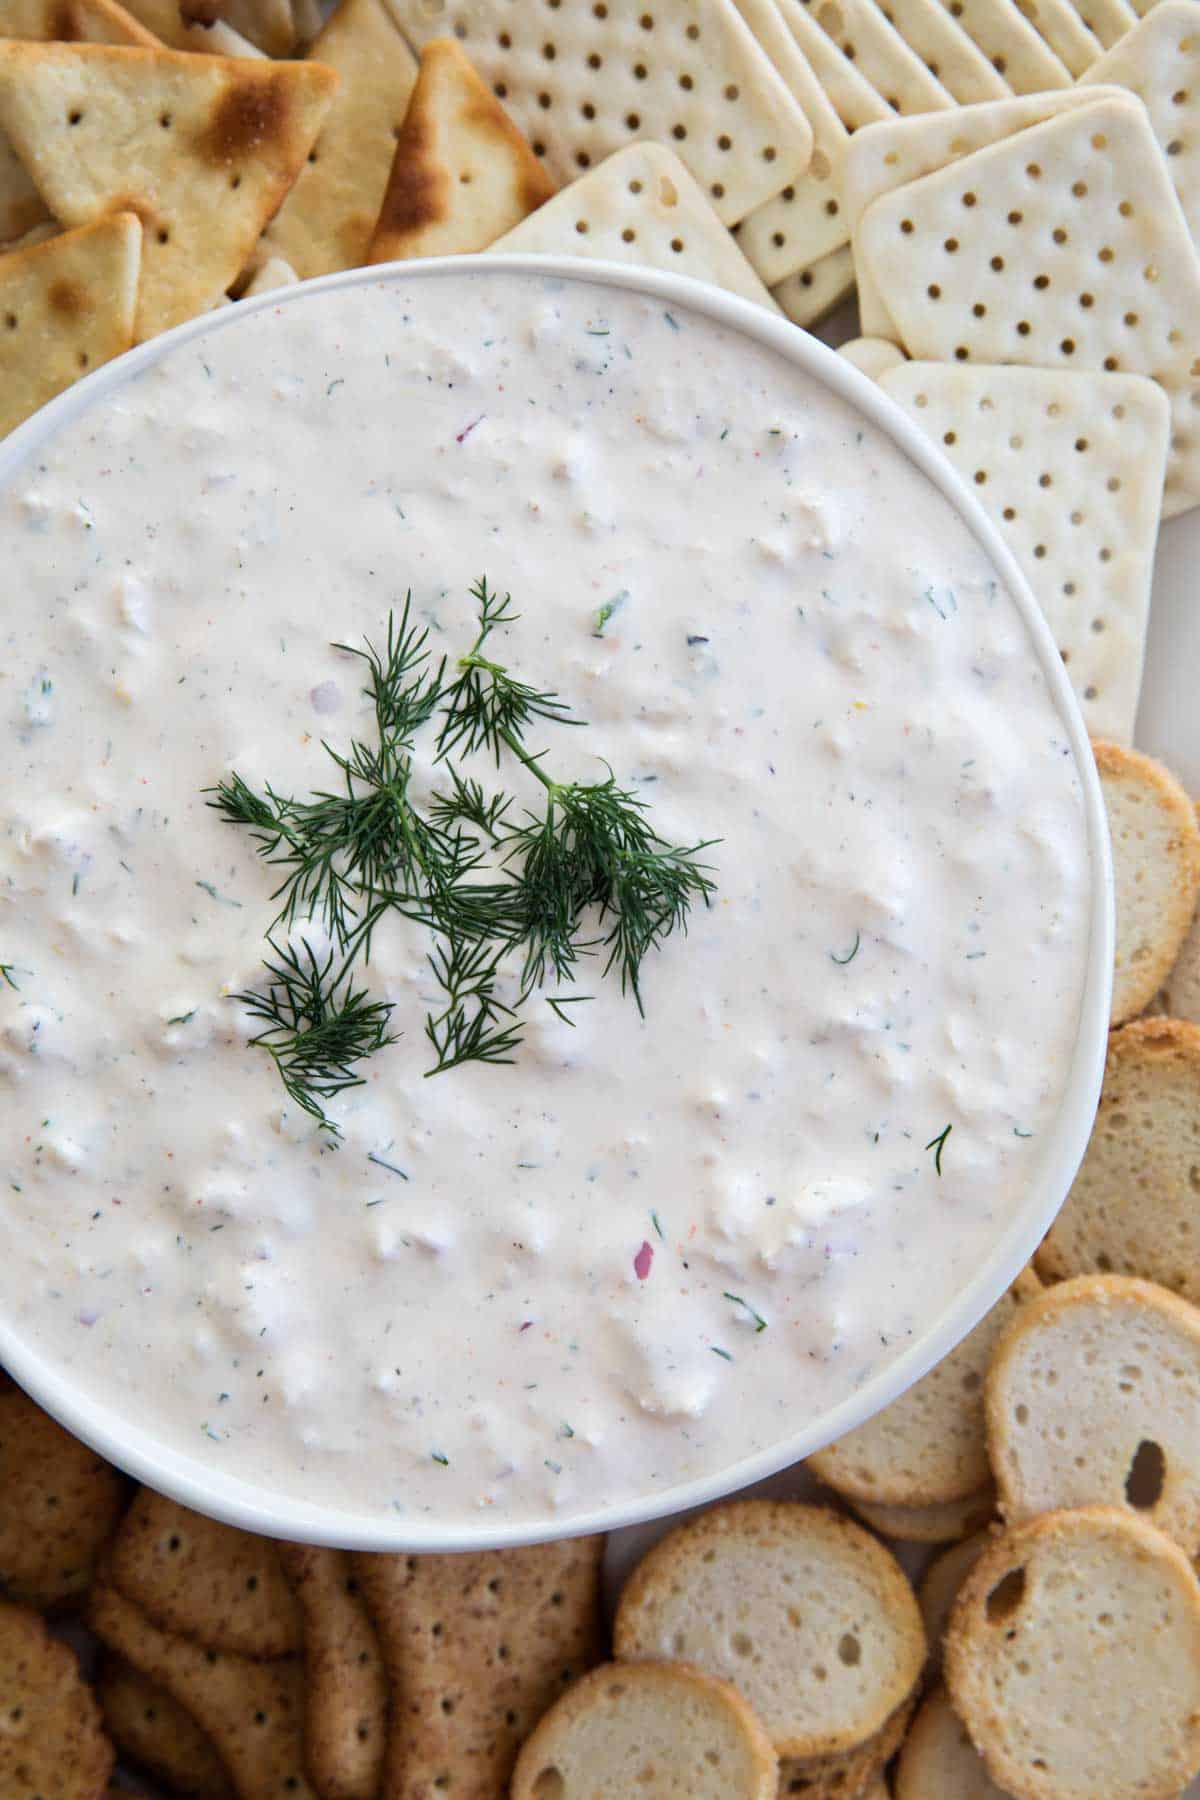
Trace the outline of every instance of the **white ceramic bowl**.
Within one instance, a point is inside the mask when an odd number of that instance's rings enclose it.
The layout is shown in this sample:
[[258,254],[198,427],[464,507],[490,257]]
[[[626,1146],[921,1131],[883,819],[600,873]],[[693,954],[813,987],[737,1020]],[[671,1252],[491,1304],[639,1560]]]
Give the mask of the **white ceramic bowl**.
[[[855,408],[890,438],[969,524],[1026,619],[1037,658],[1060,713],[1081,777],[1093,875],[1087,963],[1079,1029],[1058,1118],[1044,1139],[1025,1196],[972,1278],[906,1351],[843,1403],[808,1418],[794,1434],[712,1475],[569,1519],[572,1533],[605,1532],[716,1500],[799,1461],[885,1407],[949,1352],[993,1304],[1029,1258],[1065,1198],[1086,1146],[1100,1089],[1109,1017],[1114,925],[1110,851],[1102,798],[1084,725],[1052,637],[1012,556],[948,463],[876,386],[812,336],[742,300],[688,279],[613,264],[558,258],[509,256],[444,259],[396,266],[395,278],[437,280],[445,273],[521,271],[623,288],[699,312],[780,354]],[[313,1506],[225,1476],[211,1464],[166,1447],[133,1418],[100,1408],[32,1350],[0,1318],[0,1362],[56,1418],[113,1463],[192,1508],[254,1531],[308,1541],[375,1550],[462,1550],[518,1544],[564,1534],[564,1523],[552,1517],[503,1526],[481,1516],[478,1526],[382,1517]],[[389,278],[387,269],[371,268],[323,278],[196,319],[94,372],[24,425],[0,447],[0,484],[6,483],[64,424],[176,346],[206,334],[235,330],[251,310],[288,305],[314,289],[330,291]]]

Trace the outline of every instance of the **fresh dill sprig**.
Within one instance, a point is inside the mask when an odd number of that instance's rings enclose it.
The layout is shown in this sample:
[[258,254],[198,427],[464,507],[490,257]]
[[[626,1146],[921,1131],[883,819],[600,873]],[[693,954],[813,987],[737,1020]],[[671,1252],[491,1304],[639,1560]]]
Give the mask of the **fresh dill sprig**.
[[14,978],[16,965],[8,963],[0,963],[0,980],[15,991],[19,991],[18,984]]
[[490,750],[499,767],[502,746],[518,747],[526,727],[536,718],[563,724],[582,725],[583,721],[569,718],[569,706],[552,693],[538,690],[514,677],[504,666],[483,656],[482,650],[492,632],[502,624],[513,623],[520,616],[513,612],[509,594],[501,600],[482,577],[469,591],[479,606],[479,630],[472,648],[457,663],[458,675],[444,695],[443,720],[437,739],[438,760],[443,760],[453,749],[465,754],[484,749]]
[[248,1041],[267,1050],[274,1060],[288,1095],[332,1137],[340,1137],[340,1128],[327,1115],[319,1102],[365,1082],[355,1067],[362,1059],[398,1040],[388,1030],[392,1004],[369,999],[365,989],[354,989],[348,963],[333,975],[334,952],[321,961],[306,940],[300,954],[290,945],[281,947],[267,939],[277,960],[265,962],[269,982],[265,992],[244,991],[231,996],[267,1027]]
[[425,1030],[437,1061],[426,1073],[427,1078],[469,1061],[510,1064],[522,1040],[514,1009],[502,1001],[497,994],[498,971],[506,946],[494,951],[485,944],[452,939],[436,945],[428,960],[447,1001],[441,1013],[427,1015]]

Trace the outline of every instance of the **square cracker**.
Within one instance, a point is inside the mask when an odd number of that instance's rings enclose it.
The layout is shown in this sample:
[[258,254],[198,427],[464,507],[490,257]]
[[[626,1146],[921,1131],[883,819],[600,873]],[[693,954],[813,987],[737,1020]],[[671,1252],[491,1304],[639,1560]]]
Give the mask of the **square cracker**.
[[1027,368],[911,362],[881,373],[880,385],[942,449],[1008,542],[1055,636],[1091,735],[1129,743],[1137,707],[1169,431],[1169,407],[1160,387],[1143,377]]
[[1021,11],[1073,77],[1078,78],[1095,62],[1102,52],[1102,44],[1082,18],[1071,0],[1020,0]]
[[809,268],[795,273],[773,289],[774,298],[791,322],[808,329],[824,319],[854,291],[854,263],[848,244],[831,253]]
[[[1099,96],[1070,89],[1045,94],[1024,96],[962,108],[951,116],[935,115],[920,119],[890,120],[856,134],[846,154],[842,177],[844,214],[852,236],[866,207],[878,197],[1056,114],[1089,104]],[[886,302],[859,256],[858,274],[860,319],[863,334],[891,337],[895,333]]]
[[556,191],[548,173],[454,39],[434,39],[422,51],[420,70],[396,144],[391,172],[366,260],[373,263],[413,257],[479,252],[547,201]]
[[211,307],[234,281],[263,227],[291,185],[319,128],[336,86],[334,73],[318,64],[198,57],[173,50],[0,42],[0,120],[53,214],[67,225],[84,224],[115,211],[136,211],[143,223],[144,239],[135,333],[139,341]]
[[313,44],[312,55],[335,70],[340,79],[339,95],[295,185],[266,234],[264,253],[283,257],[303,279],[364,264],[388,181],[395,147],[417,76],[417,63],[384,0],[342,0]]
[[1086,84],[1104,83],[1120,85],[1134,92],[1144,105],[1195,242],[1200,245],[1200,7],[1192,0],[1162,0],[1123,41],[1097,61],[1083,79]]
[[884,15],[958,104],[970,104],[1003,97],[1012,91],[988,59],[937,0],[883,0],[882,9]]
[[1015,0],[940,0],[946,9],[1002,76],[1015,94],[1033,93],[1070,86],[1070,72],[1025,17]]
[[489,247],[490,252],[573,255],[640,265],[694,277],[774,310],[776,304],[721,223],[680,159],[658,144],[638,143],[620,151],[566,189]]
[[[1200,384],[1200,262],[1144,109],[1132,96],[1120,95],[1048,119],[874,201],[859,220],[855,243],[911,355],[926,360],[1001,363],[1144,374],[1188,395]],[[1200,496],[1200,442],[1190,441],[1171,448],[1168,477],[1175,488]]]
[[804,0],[817,24],[873,87],[889,109],[905,116],[950,108],[954,103],[951,95],[888,21],[875,0]]
[[0,257],[0,318],[6,328],[0,331],[0,435],[8,432],[85,373],[129,348],[133,341],[142,236],[141,226],[134,214],[121,213]]
[[1105,49],[1110,48],[1136,25],[1138,15],[1127,0],[1075,0],[1076,7],[1085,24]]
[[726,225],[731,225],[801,174],[810,160],[813,133],[804,114],[730,0],[561,0],[559,7],[514,6],[511,0],[448,0],[433,10],[425,0],[391,0],[394,12],[410,41],[419,45],[452,32],[546,162],[553,178],[562,185],[634,140],[652,139],[674,147]]

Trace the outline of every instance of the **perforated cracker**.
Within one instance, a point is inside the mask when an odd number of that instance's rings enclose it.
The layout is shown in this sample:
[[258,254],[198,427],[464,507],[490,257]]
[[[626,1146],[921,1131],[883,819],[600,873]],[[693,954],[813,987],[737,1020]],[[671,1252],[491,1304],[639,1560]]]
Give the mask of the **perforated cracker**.
[[1018,8],[1072,75],[1078,79],[1102,54],[1103,46],[1083,20],[1071,0],[1016,0]]
[[1192,474],[1200,457],[1200,383],[1193,380],[1176,385],[1168,385],[1166,391],[1171,410],[1171,442],[1173,459],[1180,472],[1177,478],[1169,471],[1163,502],[1163,518],[1173,518],[1200,503],[1200,488],[1193,479]]
[[786,24],[801,52],[809,63],[818,82],[845,129],[852,132],[867,123],[891,117],[891,109],[875,88],[816,21],[802,0],[776,0]]
[[1138,16],[1127,0],[1073,0],[1084,22],[1106,49],[1111,47],[1136,25]]
[[991,517],[1015,555],[1052,629],[1091,735],[1129,742],[1136,713],[1169,428],[1169,408],[1159,387],[1142,377],[1010,367],[965,366],[912,362],[882,374],[880,384],[943,451]]
[[1013,0],[940,0],[946,9],[1017,94],[1035,93],[1069,86],[1071,78],[1069,71],[1024,17]]
[[849,246],[843,246],[807,269],[796,272],[773,290],[774,299],[793,323],[807,328],[817,324],[826,317],[854,291],[854,265]]
[[670,145],[683,159],[725,224],[731,225],[805,171],[813,139],[807,119],[730,0],[562,0],[555,8],[498,0],[391,0],[392,11],[412,44],[452,33],[545,161],[554,179],[564,185],[632,141],[651,139]]
[[882,13],[955,100],[962,105],[1006,96],[1012,90],[987,58],[937,0],[881,0]]
[[883,15],[875,0],[803,0],[817,23],[876,90],[892,110],[902,114],[922,113],[952,107],[952,97]]
[[906,360],[903,350],[895,343],[887,339],[871,336],[861,336],[846,341],[838,347],[838,354],[871,379],[877,381],[888,371],[903,366]]
[[1167,160],[1167,167],[1194,240],[1200,244],[1200,9],[1193,0],[1163,0],[1136,27],[1131,34],[1097,62],[1085,78],[1087,83],[1106,82],[1130,89],[1145,105],[1152,129]]
[[[1179,391],[1183,411],[1200,376],[1200,263],[1143,107],[1132,96],[1122,95],[1060,115],[875,201],[859,220],[855,247],[886,300],[901,341],[912,355],[929,360],[1001,363],[1146,374]],[[1200,445],[1190,439],[1172,448],[1168,472],[1173,486],[1200,496]]]
[[671,271],[719,286],[775,311],[774,301],[707,202],[682,162],[661,145],[641,143],[625,148],[567,188],[490,246],[488,253],[560,254],[622,262]]
[[[846,153],[841,172],[842,205],[852,235],[863,212],[874,199],[1062,111],[1075,110],[1105,96],[1071,89],[960,108],[952,115],[935,115],[913,120],[890,120],[856,134]],[[893,335],[894,330],[886,302],[860,258],[858,274],[860,321],[864,334]]]

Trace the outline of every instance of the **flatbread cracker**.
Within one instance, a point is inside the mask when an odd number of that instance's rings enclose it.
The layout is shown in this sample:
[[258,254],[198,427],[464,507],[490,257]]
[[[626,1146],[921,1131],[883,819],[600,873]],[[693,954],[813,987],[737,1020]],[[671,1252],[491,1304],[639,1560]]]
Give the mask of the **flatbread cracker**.
[[[1072,89],[963,107],[951,115],[935,115],[913,120],[890,120],[856,134],[846,154],[842,170],[843,208],[852,236],[866,207],[877,198],[1062,111],[1075,110],[1096,98]],[[885,301],[861,255],[856,255],[861,329],[865,335],[895,336],[895,327]]]
[[553,1701],[601,1658],[600,1587],[603,1540],[592,1537],[498,1552],[419,1556],[353,1555],[352,1563],[380,1639],[392,1695],[388,1752],[382,1791],[385,1800],[414,1800],[444,1787],[481,1797],[506,1793],[518,1747]]
[[88,224],[116,210],[137,211],[145,229],[134,336],[144,339],[210,307],[234,281],[263,227],[296,177],[333,96],[337,77],[319,64],[202,58],[169,50],[0,42],[0,120],[51,210],[64,224]]
[[842,246],[814,265],[791,276],[773,290],[773,297],[788,318],[801,327],[808,328],[820,322],[853,293],[855,284],[853,259],[849,246]]
[[305,1771],[303,1748],[304,1675],[299,1659],[290,1656],[263,1661],[205,1650],[187,1640],[160,1631],[137,1606],[123,1597],[101,1573],[89,1597],[86,1621],[101,1642],[162,1688],[189,1714],[214,1745],[239,1800],[318,1800]]
[[453,33],[562,186],[636,139],[658,141],[676,149],[726,225],[732,225],[804,172],[810,159],[813,135],[804,114],[730,0],[605,0],[563,0],[559,7],[514,7],[509,0],[449,0],[432,10],[426,0],[392,0],[395,15],[412,44]]
[[415,257],[480,252],[551,198],[556,190],[545,168],[453,39],[433,40],[423,49],[418,77],[396,145],[388,184],[366,259],[372,263]]
[[101,1728],[99,1713],[92,1691],[84,1681],[72,1648],[50,1636],[40,1615],[29,1609],[0,1599],[0,1793],[8,1800],[103,1800],[112,1767],[112,1749]]
[[1002,76],[1015,94],[1029,94],[1070,86],[1070,72],[1025,18],[1014,0],[940,0],[946,9]]
[[77,1600],[85,1592],[101,1550],[116,1527],[128,1493],[124,1479],[100,1457],[69,1434],[16,1385],[0,1390],[0,1590],[10,1598],[44,1609],[57,1609]]
[[134,340],[142,238],[141,226],[132,213],[124,212],[0,257],[0,435],[6,434],[81,376],[129,348]]
[[884,373],[879,382],[952,462],[1012,550],[1053,632],[1090,733],[1127,744],[1132,737],[1140,684],[1169,431],[1169,408],[1161,389],[1143,377],[1024,368],[913,362]]
[[573,184],[488,248],[491,253],[569,254],[663,269],[711,283],[775,311],[774,301],[714,213],[682,162],[659,144],[639,143],[619,152]]
[[989,60],[938,0],[883,0],[881,7],[884,15],[958,104],[968,104],[1006,97],[1012,90]]
[[[1200,384],[1196,332],[1200,309],[1200,263],[1144,109],[1132,96],[1122,95],[1047,120],[873,202],[855,230],[856,251],[886,299],[904,348],[920,359],[951,362],[1016,363],[1150,375],[1187,403]],[[1167,469],[1173,485],[1200,496],[1200,433],[1181,442],[1177,430]]]
[[804,0],[818,25],[877,92],[890,110],[903,115],[949,109],[954,103],[951,95],[888,21],[874,0]]
[[417,75],[417,63],[383,0],[342,0],[313,45],[313,54],[339,73],[340,93],[294,187],[265,236],[264,253],[282,256],[304,279],[364,263],[388,182],[394,152]]
[[1200,11],[1193,0],[1162,0],[1123,41],[1097,61],[1084,78],[1086,84],[1104,83],[1120,85],[1135,93],[1145,106],[1194,241],[1200,245]]
[[303,1640],[301,1613],[284,1578],[273,1542],[194,1512],[144,1487],[130,1508],[113,1543],[107,1563],[107,1577],[124,1597],[138,1606],[158,1629],[191,1639],[205,1649],[267,1658],[300,1650]]
[[96,1680],[96,1693],[107,1730],[123,1759],[128,1758],[175,1793],[191,1800],[233,1800],[233,1791],[214,1747],[190,1715],[172,1696],[119,1657],[105,1656]]
[[345,1551],[281,1542],[277,1547],[281,1564],[303,1614],[306,1689],[305,1734],[307,1768],[323,1800],[375,1800],[380,1783],[387,1725],[388,1690],[379,1644]]

